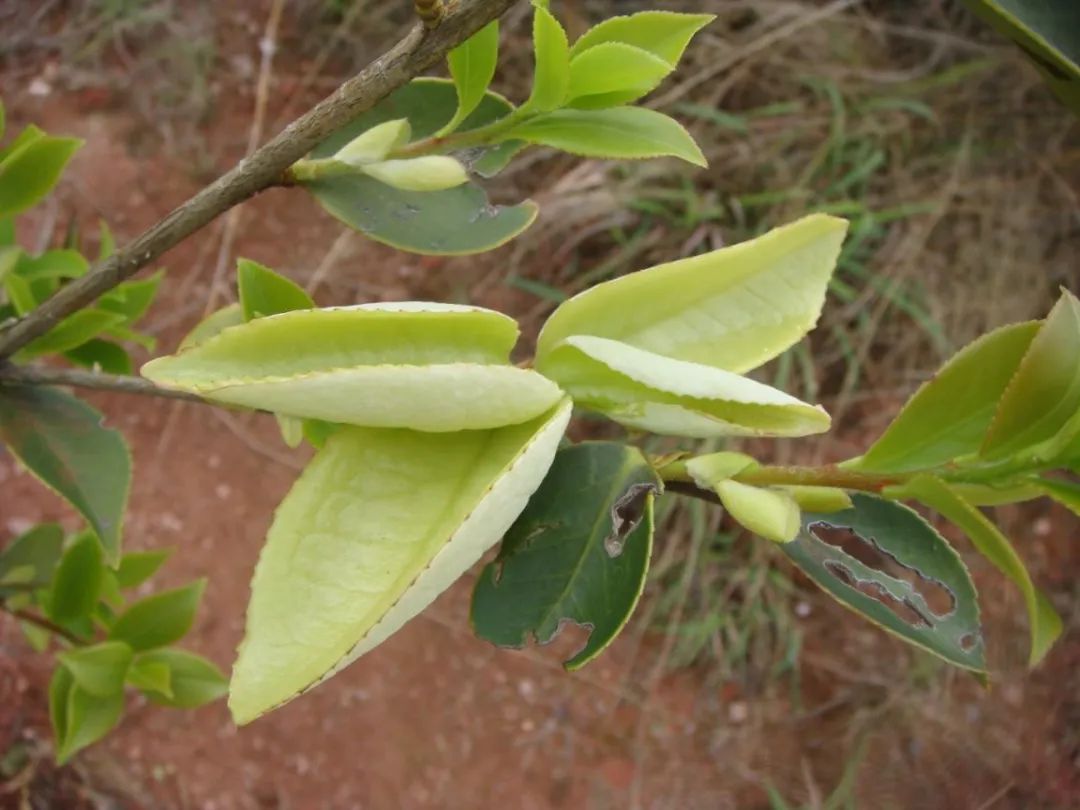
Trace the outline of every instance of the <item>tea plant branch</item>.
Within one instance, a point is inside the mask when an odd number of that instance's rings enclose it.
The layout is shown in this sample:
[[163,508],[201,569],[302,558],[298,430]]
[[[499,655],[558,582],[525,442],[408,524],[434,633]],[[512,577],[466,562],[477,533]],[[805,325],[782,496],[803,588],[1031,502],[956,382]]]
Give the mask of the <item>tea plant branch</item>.
[[445,8],[434,28],[418,23],[394,46],[234,168],[202,190],[106,260],[98,263],[84,276],[67,285],[35,309],[0,332],[0,359],[7,357],[32,340],[44,334],[66,316],[86,306],[228,210],[264,190],[280,184],[287,169],[328,136],[442,58],[456,46],[508,9],[516,0],[460,0],[451,8]]
[[14,609],[0,602],[0,610],[7,613],[16,619],[36,626],[54,635],[59,636],[74,645],[82,645],[82,640],[63,627],[40,615],[23,609]]
[[141,377],[108,374],[78,369],[48,367],[37,365],[18,366],[0,362],[0,383],[12,383],[25,385],[70,386],[107,391],[175,399],[211,405],[213,404],[191,393],[163,388]]

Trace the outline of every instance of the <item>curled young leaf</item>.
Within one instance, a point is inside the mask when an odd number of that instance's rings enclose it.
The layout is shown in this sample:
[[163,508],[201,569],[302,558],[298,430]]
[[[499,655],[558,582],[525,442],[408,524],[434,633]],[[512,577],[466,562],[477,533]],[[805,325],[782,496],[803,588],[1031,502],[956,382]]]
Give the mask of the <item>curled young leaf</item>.
[[536,363],[539,371],[559,384],[579,405],[598,412],[626,426],[657,433],[702,438],[730,436],[803,436],[827,431],[831,420],[825,411],[754,380],[715,367],[669,358],[614,340],[588,336],[569,337]]
[[779,490],[761,488],[730,480],[723,480],[716,483],[714,488],[722,503],[733,519],[750,531],[766,539],[781,543],[791,542],[798,535],[800,527],[800,507],[791,495]]
[[453,157],[436,155],[431,155],[407,159],[381,161],[365,165],[362,169],[364,173],[380,182],[399,190],[415,192],[436,192],[454,188],[468,182],[468,175],[463,165]]
[[600,654],[625,626],[644,588],[652,545],[654,496],[661,490],[661,483],[639,449],[615,443],[589,442],[561,449],[547,477],[504,539],[498,558],[485,568],[474,589],[471,614],[472,627],[479,636],[501,646],[521,648],[530,636],[545,644],[557,634],[564,621],[572,621],[591,630],[586,645],[564,664],[569,671],[580,668]]
[[348,424],[436,431],[488,428],[531,420],[552,407],[563,396],[556,385],[538,373],[505,364],[518,335],[517,323],[502,314],[477,308],[417,302],[406,302],[283,313],[230,328],[205,342],[173,356],[156,359],[143,367],[142,374],[163,387],[189,391],[210,399],[294,416]]
[[385,159],[392,150],[408,142],[411,136],[411,127],[407,119],[396,119],[379,124],[360,134],[333,155],[333,159],[355,166],[360,166]]
[[697,256],[657,266],[597,285],[562,304],[548,320],[540,334],[537,351],[538,363],[568,336],[589,335],[612,339],[674,359],[689,361],[740,373],[754,368],[775,357],[801,339],[816,324],[847,228],[847,221],[817,213],[772,230],[756,239]]
[[239,325],[248,320],[240,303],[235,303],[226,306],[212,313],[199,323],[183,338],[178,347],[180,351],[186,350],[206,341],[229,327]]
[[539,418],[523,424],[483,431],[425,434],[414,431],[343,427],[329,438],[280,505],[255,572],[245,634],[233,672],[228,703],[237,723],[245,723],[326,679],[389,637],[451,584],[507,531],[547,473],[572,410],[568,400]]
[[736,452],[725,451],[694,457],[685,462],[687,471],[698,486],[707,489],[713,489],[719,482],[729,479],[746,470],[757,465],[756,460],[745,454]]

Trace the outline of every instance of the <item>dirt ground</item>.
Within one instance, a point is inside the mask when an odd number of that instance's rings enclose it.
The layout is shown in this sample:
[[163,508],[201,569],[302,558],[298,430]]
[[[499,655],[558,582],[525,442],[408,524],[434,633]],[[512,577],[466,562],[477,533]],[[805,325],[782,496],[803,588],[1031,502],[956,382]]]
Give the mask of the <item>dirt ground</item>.
[[[989,810],[1080,807],[1080,549],[1077,520],[1062,510],[1038,507],[1001,511],[1026,560],[1066,620],[1066,633],[1040,669],[1024,671],[1026,632],[1019,597],[995,574],[970,556],[996,655],[994,687],[985,691],[961,673],[945,670],[851,616],[801,581],[792,620],[803,642],[793,671],[779,678],[715,680],[707,662],[676,669],[666,666],[664,627],[640,619],[597,663],[569,675],[557,663],[576,641],[571,631],[548,648],[502,652],[473,637],[467,623],[468,576],[391,640],[312,693],[240,730],[232,725],[223,702],[185,714],[134,701],[120,729],[59,773],[48,764],[45,695],[50,660],[27,651],[12,623],[0,620],[0,760],[16,748],[31,753],[17,780],[0,785],[0,807],[97,807],[220,810],[388,808],[647,808],[679,810],[770,807],[770,789],[795,806],[818,807],[846,774],[853,782],[850,806],[865,808],[967,808]],[[207,576],[210,584],[189,645],[228,669],[241,632],[249,578],[274,507],[289,487],[305,455],[283,448],[272,420],[172,402],[98,394],[87,396],[131,442],[137,472],[125,534],[128,548],[176,547],[162,583]],[[66,78],[51,59],[26,57],[2,82],[10,119],[86,138],[56,203],[25,224],[27,237],[45,242],[75,213],[92,229],[95,216],[105,217],[121,241],[136,234],[242,156],[248,136],[256,45],[268,3],[220,11],[235,50],[206,120],[154,126],[124,86],[113,79]],[[317,286],[315,296],[323,304],[413,298],[465,300],[524,315],[535,311],[535,298],[501,284],[497,269],[513,255],[509,247],[478,261],[426,259],[393,252],[342,231],[310,201],[284,190],[265,193],[240,209],[232,226],[216,223],[163,258],[169,280],[147,323],[166,352],[207,309],[225,302],[233,257],[248,256]],[[38,520],[73,517],[0,454],[0,535],[9,536]],[[318,87],[301,87],[311,62],[283,57],[271,99],[268,132],[290,104],[290,87],[317,96]],[[831,454],[853,453],[867,430],[852,425],[835,438]],[[865,413],[897,406],[896,395],[885,395]],[[661,532],[658,555],[681,539]]]

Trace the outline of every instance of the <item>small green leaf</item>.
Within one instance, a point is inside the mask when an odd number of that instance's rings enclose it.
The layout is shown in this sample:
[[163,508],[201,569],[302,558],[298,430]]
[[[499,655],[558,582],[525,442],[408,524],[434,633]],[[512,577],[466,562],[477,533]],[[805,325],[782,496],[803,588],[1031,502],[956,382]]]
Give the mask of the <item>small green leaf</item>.
[[57,663],[50,680],[48,693],[50,722],[53,732],[57,753],[63,750],[68,724],[68,705],[70,693],[74,686],[74,678],[68,669]]
[[1062,631],[1062,622],[1045,596],[1035,588],[1026,567],[1010,542],[984,514],[953,492],[945,482],[931,475],[923,474],[915,477],[896,492],[904,497],[914,497],[963,530],[981,554],[1017,585],[1023,595],[1028,612],[1031,634],[1030,666],[1034,667],[1040,662]]
[[531,111],[545,112],[562,107],[566,99],[569,85],[569,47],[566,33],[562,26],[548,9],[534,5],[533,35],[535,66],[532,91],[529,100],[524,106]]
[[168,676],[168,690],[153,689],[147,695],[154,702],[179,708],[193,709],[224,697],[228,690],[228,680],[218,667],[203,657],[178,649],[163,649],[149,652],[140,656],[136,665],[148,674],[164,669]]
[[61,138],[42,135],[11,150],[0,162],[0,218],[19,213],[35,205],[49,193],[58,181],[67,163],[74,153],[82,144],[81,139]]
[[198,580],[184,587],[152,595],[133,604],[118,617],[109,635],[110,639],[124,641],[137,651],[142,651],[169,645],[181,639],[192,626],[197,608],[206,584],[206,580]]
[[[1042,479],[1038,485],[1042,493],[1069,509],[1076,515],[1080,517],[1080,485],[1067,481],[1055,479]],[[2,564],[2,558],[0,558],[0,564]]]
[[695,457],[686,461],[686,469],[698,486],[707,489],[714,489],[718,483],[729,479],[750,468],[757,466],[757,462],[751,456],[736,452],[724,451]]
[[14,271],[27,282],[46,280],[74,279],[83,276],[89,268],[87,260],[77,251],[69,249],[48,250],[37,256],[30,256],[24,253],[20,255]]
[[145,552],[129,552],[122,556],[116,571],[117,586],[124,589],[134,588],[151,578],[172,554],[172,549],[164,549]]
[[754,368],[784,352],[812,329],[820,314],[847,228],[847,221],[817,213],[774,229],[751,241],[643,270],[596,286],[564,302],[546,322],[538,340],[537,365],[566,337],[585,334],[617,340],[661,355],[741,373]]
[[278,508],[254,575],[245,634],[232,675],[229,705],[236,723],[244,724],[329,677],[382,642],[444,591],[504,535],[547,473],[571,414],[571,404],[566,400],[551,412],[524,424],[490,430],[432,434],[401,430],[343,427],[330,436]]
[[57,752],[57,762],[62,765],[77,752],[101,739],[118,724],[123,712],[124,704],[124,695],[122,691],[104,698],[92,695],[84,690],[76,683],[72,683],[67,693],[67,705],[65,715],[66,727],[62,743]]
[[363,167],[363,173],[380,182],[400,191],[430,193],[452,189],[468,182],[468,174],[463,164],[454,157],[442,155],[428,155],[413,158],[389,160],[369,164]]
[[670,63],[636,46],[617,42],[600,44],[578,53],[571,59],[569,85],[567,93],[567,105],[579,109],[598,109],[618,106],[636,101],[656,88],[674,68]]
[[99,247],[97,261],[101,262],[112,256],[115,251],[115,239],[107,223],[103,220],[99,220]]
[[30,360],[44,355],[64,352],[77,348],[111,328],[123,323],[126,319],[122,315],[96,308],[89,308],[78,311],[67,317],[45,334],[29,343],[16,354],[16,360]]
[[71,673],[76,684],[89,695],[102,698],[107,698],[123,691],[125,679],[133,657],[133,652],[130,646],[122,642],[107,641],[96,644],[67,651],[59,654],[58,659]]
[[127,673],[127,683],[133,686],[149,696],[172,698],[171,670],[166,663],[147,657],[153,656],[163,651],[151,651],[138,656]]
[[45,137],[45,132],[35,125],[28,125],[5,147],[0,148],[0,162],[2,162],[25,146]]
[[992,423],[984,439],[980,454],[989,459],[999,459],[1054,437],[1080,410],[1080,301],[1068,291],[1064,292],[1033,340],[1005,390]]
[[543,483],[505,537],[498,558],[484,569],[473,593],[471,621],[477,635],[500,646],[521,648],[530,637],[547,644],[558,632],[564,621],[572,621],[591,630],[586,645],[563,665],[570,671],[580,668],[600,654],[622,630],[638,602],[646,581],[653,534],[653,498],[661,489],[660,482],[639,449],[619,444],[596,442],[561,449]]
[[[959,667],[982,673],[985,669],[984,648],[975,588],[962,561],[946,540],[914,511],[895,502],[860,493],[852,496],[853,508],[830,514],[805,513],[802,518],[803,530],[795,541],[780,546],[786,555],[813,581],[843,605],[891,633]],[[851,541],[865,544],[878,553],[883,566],[874,567],[830,541],[828,529],[849,529],[853,534]],[[928,598],[931,587],[948,598],[948,607]]]
[[513,127],[505,134],[506,138],[552,147],[569,153],[586,157],[621,159],[641,159],[672,156],[702,167],[707,165],[706,159],[688,132],[675,120],[659,112],[639,107],[618,107],[609,109],[587,110],[563,109],[537,116]]
[[799,485],[797,486],[786,486],[777,488],[791,496],[802,510],[825,514],[852,508],[853,504],[850,495],[842,489],[832,487]]
[[73,349],[64,352],[64,356],[74,364],[93,369],[99,369],[106,373],[122,375],[131,375],[134,371],[133,363],[127,351],[122,347],[109,341],[98,339],[93,339]]
[[458,102],[457,110],[450,122],[439,131],[442,136],[456,130],[473,112],[481,102],[494,76],[498,57],[499,35],[498,19],[491,22],[449,53],[448,60],[449,69],[457,92]]
[[49,617],[61,624],[68,624],[89,617],[96,606],[101,593],[105,569],[101,544],[92,532],[84,532],[77,535],[61,557],[52,580],[48,609]]
[[278,424],[282,439],[287,446],[291,448],[296,448],[301,444],[304,438],[304,420],[294,417],[275,414],[275,418]]
[[[54,570],[61,556],[64,539],[63,531],[59,525],[50,523],[37,525],[15,539],[0,552],[0,583],[38,583],[45,585],[52,580]],[[17,591],[0,587],[0,600]],[[25,572],[20,576],[8,579],[17,571]]]
[[310,296],[295,282],[254,261],[242,258],[238,260],[237,275],[240,301],[245,321],[294,310],[314,309],[315,305]]
[[937,467],[954,458],[977,451],[990,425],[999,401],[1041,326],[1038,321],[1007,326],[984,335],[960,351],[914,394],[883,434],[852,467],[880,472],[900,472]]
[[360,134],[334,154],[333,159],[355,166],[359,166],[386,159],[391,151],[407,143],[411,136],[411,127],[407,119],[396,119],[379,124]]
[[294,416],[348,424],[436,431],[488,428],[530,420],[551,408],[563,396],[556,385],[536,372],[507,365],[508,355],[517,338],[518,325],[505,315],[477,308],[421,302],[400,302],[284,313],[236,326],[178,355],[156,359],[142,368],[143,375],[165,387],[189,391],[209,399]]
[[712,366],[672,359],[613,340],[586,335],[568,338],[537,362],[537,369],[569,393],[578,405],[595,411],[626,426],[655,433],[702,438],[733,436],[804,436],[829,430],[830,418],[824,410],[754,380]]
[[124,282],[99,299],[97,306],[102,309],[122,315],[125,323],[132,325],[146,314],[156,295],[164,276],[164,271],[160,270],[145,279]]
[[122,533],[122,520],[130,486],[131,460],[125,443],[119,431],[103,427],[101,413],[75,398],[57,389],[0,386],[0,438],[25,467],[47,486],[68,500],[88,521],[100,538],[108,560],[114,562],[119,559]]
[[590,29],[576,41],[570,55],[576,56],[603,43],[615,42],[628,44],[643,49],[675,67],[693,36],[706,25],[715,19],[715,14],[690,14],[662,11],[647,11],[625,16],[619,16],[608,19]]
[[245,322],[243,307],[238,303],[227,305],[227,306],[216,311],[200,322],[181,342],[179,346],[180,351],[191,348],[217,335],[229,327],[239,325]]

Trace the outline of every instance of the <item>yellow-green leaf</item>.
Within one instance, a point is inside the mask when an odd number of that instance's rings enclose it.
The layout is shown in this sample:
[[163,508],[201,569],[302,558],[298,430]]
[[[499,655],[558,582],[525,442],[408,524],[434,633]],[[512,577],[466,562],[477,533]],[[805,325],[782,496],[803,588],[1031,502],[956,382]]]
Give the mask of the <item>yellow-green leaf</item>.
[[655,89],[674,68],[670,63],[639,47],[619,42],[606,42],[582,51],[571,59],[566,105],[580,109],[597,109],[617,106],[633,102]]
[[534,5],[533,35],[535,66],[532,91],[525,108],[534,111],[545,112],[562,107],[566,99],[569,83],[569,46],[565,30],[548,9]]
[[590,29],[575,42],[571,54],[575,56],[602,43],[617,42],[632,45],[645,50],[673,65],[677,64],[693,36],[716,17],[710,14],[691,14],[663,11],[646,11],[626,16],[617,16],[603,21]]
[[784,543],[794,540],[800,530],[800,509],[793,497],[785,492],[756,487],[731,480],[722,480],[715,484],[714,488],[722,503],[732,518],[752,532],[766,539]]
[[448,60],[449,69],[458,95],[458,108],[453,118],[439,133],[444,135],[453,132],[479,105],[494,76],[497,62],[499,39],[499,26],[497,18],[449,53]]

